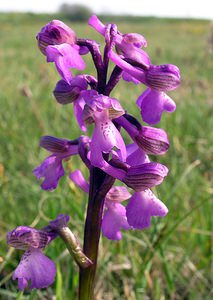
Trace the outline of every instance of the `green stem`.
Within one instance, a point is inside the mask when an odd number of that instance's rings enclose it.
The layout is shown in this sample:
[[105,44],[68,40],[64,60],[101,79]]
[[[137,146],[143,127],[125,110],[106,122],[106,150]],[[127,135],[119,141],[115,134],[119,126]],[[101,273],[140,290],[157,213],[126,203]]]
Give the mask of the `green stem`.
[[105,196],[114,183],[114,179],[99,169],[92,167],[90,173],[90,189],[86,221],[85,225],[84,240],[84,246],[83,251],[86,256],[94,263],[86,269],[80,268],[79,293],[79,300],[92,300],[93,298],[94,283],[96,271],[98,254],[98,248],[100,236],[101,229],[102,217],[104,205],[104,200]]

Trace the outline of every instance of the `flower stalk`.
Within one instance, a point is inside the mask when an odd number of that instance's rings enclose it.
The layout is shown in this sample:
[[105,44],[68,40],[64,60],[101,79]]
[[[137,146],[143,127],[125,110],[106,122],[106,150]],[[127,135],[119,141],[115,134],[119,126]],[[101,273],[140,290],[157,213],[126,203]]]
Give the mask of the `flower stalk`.
[[104,200],[107,193],[112,186],[115,180],[114,178],[108,175],[101,170],[97,168],[92,167],[90,171],[90,187],[87,214],[84,233],[84,245],[83,250],[85,255],[94,263],[85,269],[80,267],[79,292],[79,300],[92,300],[94,291],[94,283],[97,265],[98,253],[98,249],[101,230],[102,217],[103,213],[104,204]]

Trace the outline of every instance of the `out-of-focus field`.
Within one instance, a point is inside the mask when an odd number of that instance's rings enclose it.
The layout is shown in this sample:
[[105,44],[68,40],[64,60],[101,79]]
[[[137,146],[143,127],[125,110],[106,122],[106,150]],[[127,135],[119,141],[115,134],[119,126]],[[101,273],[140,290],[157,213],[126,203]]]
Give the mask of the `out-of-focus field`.
[[[179,89],[168,94],[177,102],[177,110],[172,115],[164,113],[160,126],[168,132],[171,144],[170,150],[165,156],[156,158],[160,162],[166,164],[171,171],[161,186],[157,187],[158,196],[166,203],[170,212],[164,219],[155,219],[150,229],[144,231],[124,232],[122,241],[114,242],[102,237],[100,245],[99,265],[96,289],[97,299],[159,300],[168,299],[196,299],[209,300],[213,298],[211,291],[211,247],[213,176],[213,45],[207,41],[212,34],[209,21],[145,19],[141,18],[141,22],[132,23],[118,22],[120,32],[137,32],[143,34],[148,40],[147,51],[153,64],[173,63],[181,68],[182,82]],[[51,20],[51,16],[40,18],[35,16],[0,14],[0,21],[0,147],[0,299],[56,299],[77,299],[78,269],[66,251],[64,245],[56,239],[45,252],[58,264],[57,280],[54,285],[46,290],[35,291],[30,295],[27,290],[24,294],[17,292],[17,283],[11,280],[11,275],[19,260],[22,253],[8,248],[5,239],[6,233],[20,224],[36,226],[40,228],[60,213],[70,214],[71,218],[70,227],[82,239],[86,196],[68,182],[68,178],[62,179],[56,191],[50,193],[41,190],[36,178],[32,174],[32,169],[40,163],[47,153],[39,148],[39,139],[43,134],[73,139],[81,134],[74,119],[72,106],[61,106],[54,100],[52,92],[59,77],[53,65],[45,63],[45,57],[38,51],[35,38],[36,34],[45,23]],[[130,112],[140,118],[140,114],[134,103],[145,88],[141,85],[137,86],[121,82],[113,93]],[[70,24],[79,37],[90,37],[101,41],[101,37],[85,24]],[[95,74],[90,62],[90,55],[85,58],[88,63],[86,72]],[[80,162],[74,160],[68,165],[73,171]]]

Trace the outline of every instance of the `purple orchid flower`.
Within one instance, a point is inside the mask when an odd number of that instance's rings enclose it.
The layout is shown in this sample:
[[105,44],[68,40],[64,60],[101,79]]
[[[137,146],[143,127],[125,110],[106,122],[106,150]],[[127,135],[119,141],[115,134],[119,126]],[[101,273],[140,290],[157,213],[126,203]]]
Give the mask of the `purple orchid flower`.
[[106,167],[111,168],[109,164],[105,161],[103,157],[103,153],[109,154],[112,150],[115,147],[120,150],[120,157],[122,161],[126,161],[126,148],[123,140],[120,133],[113,123],[112,120],[124,114],[124,111],[120,104],[116,99],[112,98],[102,95],[96,95],[87,98],[87,94],[85,94],[85,104],[82,116],[85,124],[95,123],[93,134],[91,141],[90,150],[90,160],[92,165],[100,168],[104,170]]
[[125,186],[115,186],[110,189],[106,196],[105,201],[105,207],[106,209],[103,217],[102,224],[102,232],[104,236],[111,240],[118,240],[122,239],[122,236],[121,229],[126,230],[130,230],[131,228],[127,220],[126,211],[126,207],[121,204],[121,202],[125,201],[131,197],[131,195]]
[[147,123],[152,125],[156,124],[160,122],[163,111],[166,111],[170,113],[174,112],[176,108],[176,105],[174,101],[167,95],[164,92],[155,90],[148,88],[140,95],[136,102],[141,111],[141,114],[143,121]]
[[[176,89],[180,82],[180,70],[173,64],[157,65],[152,65],[148,55],[143,48],[147,46],[147,41],[142,35],[135,33],[122,34],[117,28],[117,24],[110,24],[105,25],[93,14],[88,23],[105,38],[103,56],[98,42],[85,38],[77,38],[74,32],[64,24],[56,21],[48,23],[37,36],[39,47],[46,56],[48,62],[54,62],[62,79],[57,84],[53,92],[56,99],[60,104],[66,104],[73,103],[74,113],[78,124],[82,131],[86,131],[89,124],[94,126],[92,136],[81,136],[75,141],[46,137],[41,139],[41,146],[52,153],[40,166],[34,169],[34,173],[38,179],[43,178],[42,189],[49,190],[55,189],[60,178],[64,175],[63,160],[77,154],[88,169],[92,186],[86,181],[80,170],[76,170],[69,175],[70,179],[85,192],[89,194],[83,250],[75,236],[66,225],[68,219],[60,216],[41,231],[48,235],[47,242],[44,234],[40,239],[41,233],[32,233],[25,241],[27,251],[25,256],[32,255],[36,252],[39,262],[42,249],[57,235],[62,238],[66,245],[68,250],[80,267],[80,280],[79,297],[92,294],[93,281],[95,275],[100,229],[105,237],[111,240],[120,240],[124,230],[145,229],[150,226],[152,217],[164,217],[168,212],[167,207],[152,193],[151,188],[160,184],[168,174],[168,168],[160,163],[150,161],[149,155],[161,155],[166,153],[169,147],[169,141],[166,132],[162,129],[143,125],[123,108],[117,99],[111,97],[110,94],[121,79],[148,87],[138,98],[137,104],[140,109],[143,121],[151,125],[156,124],[160,121],[163,111],[173,112],[177,106],[165,92]],[[81,56],[89,51],[91,55],[97,75],[97,79],[91,75],[83,74],[73,77],[70,67],[82,71],[86,65]],[[20,279],[20,287],[26,287],[29,276],[24,274],[21,267],[21,276],[17,270],[16,277]],[[134,142],[125,146],[122,128]],[[10,239],[10,244],[21,247],[20,239]],[[120,181],[127,186],[112,186],[116,179]],[[110,61],[115,65],[110,75],[109,66]],[[38,281],[34,280],[34,286],[41,286],[38,275]],[[88,272],[83,269],[92,267]]]
[[130,225],[136,229],[144,229],[150,227],[150,221],[151,217],[155,216],[164,217],[168,212],[168,208],[151,192],[152,191],[148,189],[140,192],[135,192],[132,197],[131,197],[127,206],[126,209],[127,220]]
[[53,153],[52,155],[46,158],[40,166],[36,167],[33,171],[33,173],[37,178],[39,180],[44,177],[44,180],[41,185],[42,189],[47,190],[52,190],[56,188],[58,184],[59,179],[64,175],[64,171],[62,163],[63,160],[72,156],[78,154],[78,142],[76,141],[73,142],[68,140],[55,138],[50,136],[41,137],[40,146]]
[[23,255],[19,264],[15,270],[12,279],[14,280],[18,279],[18,288],[23,291],[28,285],[30,281],[30,289],[36,288],[37,289],[46,288],[51,285],[54,281],[56,273],[56,267],[53,261],[46,256],[42,253],[43,249],[53,241],[58,235],[57,230],[62,226],[66,227],[69,220],[69,216],[60,214],[55,220],[50,222],[50,225],[40,230],[27,226],[20,226],[11,231],[7,235],[7,243],[12,247],[26,251]]
[[18,266],[14,271],[12,279],[14,280],[18,279],[18,289],[23,290],[28,286],[28,282],[31,281],[30,289],[37,288],[37,289],[49,287],[54,281],[56,273],[56,268],[54,262],[42,253],[42,251],[49,243],[53,238],[52,234],[48,234],[48,232],[25,226],[20,226],[8,233],[7,237],[7,241],[9,245],[15,248],[19,249],[26,250]]
[[62,22],[57,20],[53,20],[42,28],[41,32],[37,34],[38,45],[41,51],[47,58],[47,62],[54,62],[57,69],[63,80],[64,80],[69,84],[72,78],[72,73],[70,72],[70,68],[74,68],[79,70],[83,70],[85,68],[85,64],[80,55],[87,53],[84,48],[79,47],[76,43],[77,39],[75,32],[65,24]]
[[38,45],[41,51],[45,56],[46,54],[46,50],[47,46],[52,45],[59,45],[65,43],[72,45],[72,46],[76,44],[77,37],[74,31],[60,20],[52,20],[52,21],[45,25],[37,35],[36,38],[38,42]]
[[118,240],[122,239],[122,236],[121,229],[127,230],[131,229],[131,227],[128,223],[126,215],[126,208],[118,202],[110,203],[108,200],[106,204],[107,208],[102,221],[102,232],[104,236],[111,240]]

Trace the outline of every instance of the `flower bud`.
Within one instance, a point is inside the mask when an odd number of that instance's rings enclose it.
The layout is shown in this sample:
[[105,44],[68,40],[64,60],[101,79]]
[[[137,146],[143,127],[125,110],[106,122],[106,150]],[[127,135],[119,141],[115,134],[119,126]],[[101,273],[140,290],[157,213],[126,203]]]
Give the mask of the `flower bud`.
[[74,31],[65,24],[62,22],[58,20],[52,20],[52,21],[45,25],[37,35],[36,38],[38,41],[38,45],[40,49],[41,52],[45,55],[46,55],[46,47],[49,45],[58,45],[64,43],[71,44],[69,45],[74,45],[76,42],[76,35]]
[[146,85],[154,89],[154,90],[163,91],[172,90],[177,88],[180,83],[180,72],[177,66],[170,64],[166,64],[168,65],[161,65],[157,66],[153,65],[146,71],[145,75],[146,81]]

